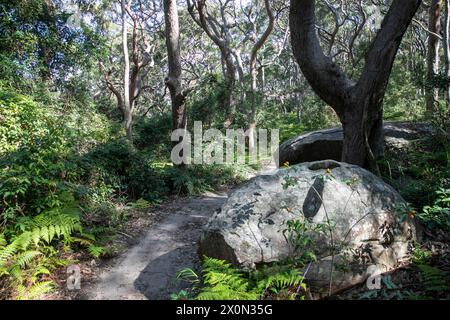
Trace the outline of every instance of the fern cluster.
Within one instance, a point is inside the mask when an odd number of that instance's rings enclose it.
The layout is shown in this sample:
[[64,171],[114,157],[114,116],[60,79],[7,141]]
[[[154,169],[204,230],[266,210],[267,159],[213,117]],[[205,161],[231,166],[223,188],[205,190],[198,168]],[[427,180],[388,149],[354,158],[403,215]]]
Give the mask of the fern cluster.
[[421,271],[422,281],[425,287],[425,290],[429,293],[446,294],[448,299],[450,296],[450,274],[448,271],[439,269],[439,268],[428,265],[419,265],[420,273]]
[[11,235],[9,240],[6,239],[5,234],[0,234],[0,278],[6,278],[6,282],[11,289],[15,292],[15,296],[19,299],[32,299],[36,298],[52,289],[54,285],[52,281],[41,279],[46,275],[50,275],[51,269],[66,262],[54,258],[56,250],[51,245],[53,241],[61,240],[65,243],[69,243],[73,240],[71,235],[77,232],[83,232],[79,218],[72,212],[64,213],[54,209],[53,211],[45,212],[27,221],[21,226],[24,230],[19,233]]
[[203,263],[203,283],[204,287],[198,295],[196,299],[203,300],[257,300],[259,296],[258,292],[254,288],[250,288],[249,279],[243,274],[224,261],[208,258],[207,257]]
[[[251,277],[253,278],[258,289],[262,296],[272,296],[278,299],[290,300],[294,300],[298,298],[303,299],[304,297],[298,294],[301,292],[305,292],[307,290],[302,273],[291,264],[282,265],[266,266],[251,273]],[[297,289],[293,293],[289,290],[293,288]]]
[[[193,283],[192,291],[197,292],[195,299],[202,300],[258,300],[270,297],[280,299],[291,299],[302,298],[298,293],[301,289],[306,291],[306,286],[303,282],[303,278],[300,272],[292,266],[282,266],[266,267],[259,270],[247,272],[236,268],[224,261],[205,257],[202,266],[202,279],[191,269],[182,270],[179,274],[180,277]],[[292,292],[290,290],[293,288],[297,289]],[[180,295],[172,295],[177,298]]]

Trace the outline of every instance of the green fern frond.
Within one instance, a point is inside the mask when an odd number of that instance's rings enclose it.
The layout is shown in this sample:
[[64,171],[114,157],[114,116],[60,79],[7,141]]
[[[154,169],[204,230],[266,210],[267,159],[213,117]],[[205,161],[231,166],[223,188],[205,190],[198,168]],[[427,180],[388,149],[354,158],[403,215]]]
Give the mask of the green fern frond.
[[7,242],[3,234],[0,234],[0,249],[4,248],[7,244]]
[[[306,291],[306,286],[303,282],[304,279],[301,272],[290,265],[266,267],[256,271],[249,272],[245,272],[234,267],[230,264],[224,261],[205,257],[202,266],[202,275],[200,291],[196,298],[200,300],[257,300],[263,298],[269,289],[276,294],[284,294],[289,293],[289,298],[294,299],[298,298],[297,293],[291,294],[288,289],[301,287]],[[179,277],[189,278],[193,279],[192,283],[196,286],[200,282],[196,273],[189,269],[186,269],[179,273]]]
[[89,244],[88,250],[89,254],[95,258],[99,258],[101,256],[105,253],[105,248],[100,246],[96,246],[92,244],[90,246]]
[[46,267],[42,265],[38,265],[33,271],[33,273],[31,277],[31,281],[34,283],[36,282],[39,276],[45,275],[49,275],[51,274],[50,270]]
[[93,241],[89,239],[77,237],[71,237],[72,241],[81,244],[79,245],[89,246],[93,244]]
[[438,268],[427,265],[419,265],[419,267],[426,290],[430,292],[450,292],[450,274],[448,271],[442,270]]
[[[8,276],[9,285],[16,293],[17,298],[22,299],[34,299],[47,292],[53,288],[53,283],[49,281],[36,282],[42,274],[51,274],[49,269],[52,264],[48,257],[54,254],[57,250],[50,244],[57,239],[63,239],[65,243],[70,242],[73,233],[77,232],[82,233],[82,227],[79,218],[74,212],[66,213],[56,209],[52,211],[42,213],[27,222],[24,226],[23,232],[12,237],[8,242],[4,234],[0,235],[0,276]],[[43,258],[37,259],[38,256]],[[98,253],[99,249],[95,252]]]
[[38,245],[41,238],[41,230],[39,228],[35,228],[31,233],[31,237],[32,241],[36,247]]
[[199,277],[195,271],[190,268],[186,268],[177,273],[177,279],[182,279],[190,282],[195,283],[199,282]]
[[17,283],[21,284],[24,281],[23,276],[23,272],[18,265],[16,265],[11,268],[8,269],[8,273],[7,273],[11,278],[13,283]]
[[31,232],[27,231],[25,232],[24,232],[16,238],[14,240],[12,244],[14,244],[15,247],[20,250],[27,250],[32,240],[31,237]]
[[47,226],[44,226],[40,228],[40,238],[46,242],[48,244],[50,243],[52,239],[50,239],[49,232]]
[[293,269],[287,272],[284,272],[271,275],[266,278],[259,283],[258,287],[266,289],[270,287],[274,287],[280,290],[301,285],[304,285],[303,280],[302,273],[297,270]]
[[14,265],[18,265],[22,269],[29,265],[32,260],[37,256],[42,254],[41,252],[37,251],[29,250],[31,251],[26,251],[19,254],[15,257],[15,260]]
[[52,291],[54,287],[54,283],[51,281],[43,281],[36,283],[30,288],[26,288],[25,286],[21,285],[20,284],[17,288],[18,295],[16,296],[17,300],[32,300],[37,299],[43,295]]
[[259,295],[253,292],[238,291],[232,290],[228,285],[221,284],[212,288],[208,288],[203,291],[197,296],[196,300],[259,300]]
[[9,259],[16,253],[17,250],[17,246],[14,242],[0,250],[0,267],[4,267]]

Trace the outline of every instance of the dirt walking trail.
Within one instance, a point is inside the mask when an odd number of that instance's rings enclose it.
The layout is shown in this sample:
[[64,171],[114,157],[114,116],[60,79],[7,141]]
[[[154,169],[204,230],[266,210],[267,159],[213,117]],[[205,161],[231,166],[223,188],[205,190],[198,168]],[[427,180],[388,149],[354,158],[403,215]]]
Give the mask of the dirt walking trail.
[[200,197],[178,199],[166,205],[160,214],[164,215],[162,219],[150,228],[142,240],[123,254],[112,261],[111,265],[106,267],[101,271],[95,284],[90,288],[84,288],[83,299],[122,300],[131,299],[135,300],[148,299],[169,299],[171,293],[179,292],[186,284],[176,280],[176,273],[186,267],[196,267],[199,262],[196,250],[201,230],[208,220],[225,201],[227,197],[226,193],[207,193]]
[[[180,198],[165,204],[154,213],[161,219],[150,227],[143,238],[135,245],[103,267],[94,283],[83,288],[78,299],[108,300],[139,300],[144,299],[161,300],[170,299],[170,294],[179,292],[182,288],[187,288],[188,284],[176,280],[177,273],[184,268],[195,268],[201,265],[197,252],[198,242],[203,228],[214,213],[223,205],[227,198],[227,191],[213,193],[209,192],[199,197]],[[273,163],[262,166],[259,172],[248,172],[247,179],[258,175],[269,174],[277,169]]]

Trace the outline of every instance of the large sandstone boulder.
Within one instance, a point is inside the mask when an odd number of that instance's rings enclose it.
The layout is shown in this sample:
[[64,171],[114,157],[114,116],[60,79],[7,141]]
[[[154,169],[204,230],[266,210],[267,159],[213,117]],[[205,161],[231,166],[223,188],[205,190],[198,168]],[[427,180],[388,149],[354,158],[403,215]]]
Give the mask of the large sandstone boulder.
[[[291,165],[295,164],[314,161],[329,159],[340,161],[342,152],[343,130],[339,127],[304,134],[289,140],[282,144],[279,149],[279,164],[281,165],[288,161]],[[394,149],[400,149],[405,147],[411,142],[432,134],[434,130],[431,125],[424,123],[400,122],[384,122],[385,143],[387,148]]]
[[[319,262],[311,264],[305,273],[311,287],[318,289],[328,287],[331,265],[333,261],[333,292],[343,289],[365,280],[375,270],[380,273],[393,269],[408,253],[410,242],[416,238],[415,225],[408,219],[403,220],[396,207],[404,201],[395,190],[371,173],[357,166],[328,160],[299,165],[277,170],[273,174],[257,176],[231,193],[228,199],[219,212],[212,217],[203,233],[200,241],[199,254],[226,260],[236,265],[253,268],[259,265],[283,260],[298,255],[301,250],[294,248],[295,243],[287,240],[292,233],[287,232],[287,221],[297,221],[309,224],[311,232],[299,235],[311,237],[314,241],[312,249],[319,258]],[[321,226],[324,232],[317,232],[314,226]]]

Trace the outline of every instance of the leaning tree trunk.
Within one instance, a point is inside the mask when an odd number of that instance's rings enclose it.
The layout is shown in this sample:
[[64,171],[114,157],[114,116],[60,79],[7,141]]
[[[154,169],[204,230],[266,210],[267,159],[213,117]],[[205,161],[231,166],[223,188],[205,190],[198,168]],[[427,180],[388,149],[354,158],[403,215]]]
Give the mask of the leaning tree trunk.
[[430,32],[428,38],[427,65],[427,84],[426,105],[426,109],[428,116],[432,116],[435,112],[439,97],[439,89],[434,86],[434,80],[439,71],[439,48],[440,44],[439,37],[441,30],[440,14],[441,10],[441,0],[432,0],[429,11],[429,25],[428,27]]
[[[170,92],[172,104],[172,130],[182,129],[186,129],[187,123],[187,114],[186,101],[187,91],[183,91],[181,78],[182,74],[179,35],[179,25],[178,12],[176,0],[164,0],[165,27],[166,39],[166,44],[168,55],[169,72],[165,80],[165,82]],[[174,144],[180,143],[175,140]]]
[[366,55],[365,66],[358,81],[352,81],[331,58],[325,55],[320,45],[316,29],[315,0],[290,0],[290,17],[291,39],[294,55],[304,75],[318,96],[333,108],[339,117],[343,125],[344,135],[342,161],[353,164],[368,167],[375,171],[377,170],[376,161],[383,156],[382,112],[383,100],[395,57],[404,34],[420,4],[422,0],[399,0],[393,1],[379,31]]

